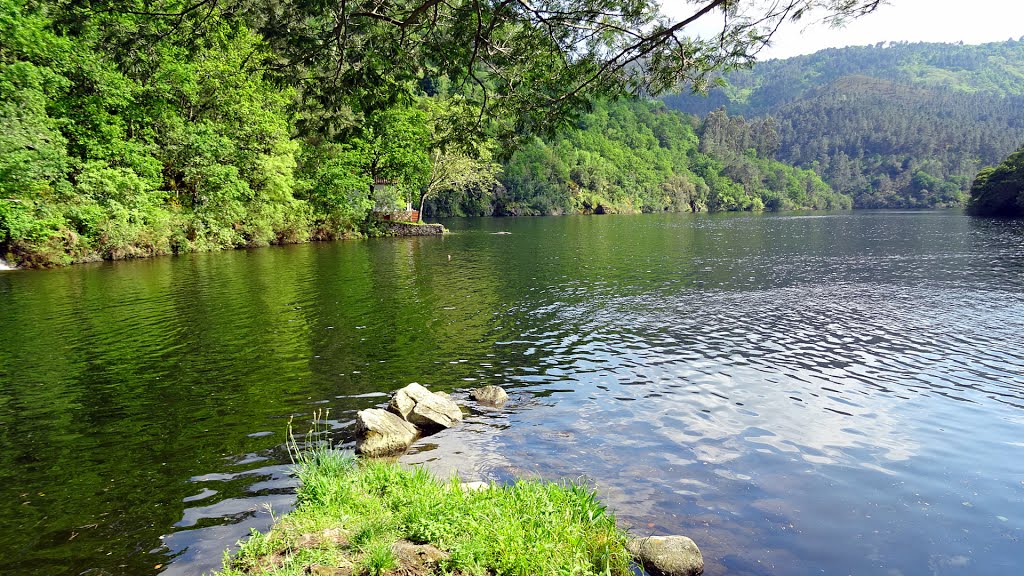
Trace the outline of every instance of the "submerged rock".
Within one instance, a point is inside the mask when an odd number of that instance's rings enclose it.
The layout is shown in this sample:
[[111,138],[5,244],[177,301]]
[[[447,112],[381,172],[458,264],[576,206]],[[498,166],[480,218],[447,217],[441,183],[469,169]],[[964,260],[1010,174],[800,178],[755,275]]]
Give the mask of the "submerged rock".
[[654,576],[697,576],[703,572],[704,565],[701,553],[696,545],[690,538],[683,536],[653,536],[642,538],[634,538],[627,543],[627,549],[633,554],[637,561],[645,571]]
[[428,432],[450,427],[464,419],[461,410],[457,404],[448,397],[433,393],[418,383],[412,383],[396,392],[389,405],[388,409],[422,430]]
[[413,425],[392,413],[381,409],[367,409],[358,412],[356,416],[357,452],[370,457],[376,457],[397,454],[407,449],[417,437],[417,430]]
[[504,389],[498,386],[490,385],[473,390],[470,395],[473,399],[483,404],[494,406],[501,406],[508,400],[508,396]]

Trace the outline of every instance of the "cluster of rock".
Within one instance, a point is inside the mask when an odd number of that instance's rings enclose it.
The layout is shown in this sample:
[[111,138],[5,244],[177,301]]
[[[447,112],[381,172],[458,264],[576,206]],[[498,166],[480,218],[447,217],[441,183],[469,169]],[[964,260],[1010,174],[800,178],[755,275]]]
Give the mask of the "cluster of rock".
[[[431,434],[459,423],[463,418],[462,408],[446,394],[441,392],[432,392],[418,383],[412,383],[396,392],[386,409],[369,409],[358,412],[356,418],[357,452],[366,456],[375,457],[394,455],[403,452],[420,436]],[[500,407],[508,398],[506,392],[498,386],[485,386],[471,392],[471,396],[480,403]]]
[[[413,383],[395,392],[386,409],[369,409],[358,412],[356,418],[357,452],[370,457],[388,456],[402,453],[420,436],[431,434],[459,423],[463,418],[462,408],[443,392],[432,392],[419,384]],[[703,572],[704,563],[699,549],[690,538],[683,536],[652,536],[628,541],[627,548],[646,573],[652,576],[697,576]],[[470,397],[480,404],[500,408],[508,399],[507,393],[499,386],[487,386],[470,391]],[[481,482],[461,484],[463,490],[486,490],[491,485]]]

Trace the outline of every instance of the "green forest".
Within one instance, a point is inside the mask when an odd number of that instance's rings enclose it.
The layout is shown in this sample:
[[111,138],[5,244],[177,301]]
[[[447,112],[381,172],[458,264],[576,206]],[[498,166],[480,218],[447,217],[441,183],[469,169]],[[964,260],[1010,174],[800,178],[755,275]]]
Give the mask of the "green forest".
[[[318,3],[177,2],[89,3],[0,0],[0,255],[19,265],[40,266],[374,234],[373,210],[412,204],[431,216],[742,210],[849,207],[815,173],[774,161],[765,147],[702,145],[703,122],[654,102],[632,98],[612,84],[565,97],[544,86],[581,75],[570,66],[550,73],[550,50],[536,35],[513,22],[508,32],[526,51],[522,62],[506,63],[477,87],[475,69],[461,70],[458,29],[433,48],[398,38],[371,13],[357,29],[350,14],[343,23],[352,38],[326,49],[320,46],[341,33],[339,19]],[[500,91],[506,74],[511,82],[547,92]],[[401,68],[409,54],[440,65]],[[374,178],[395,183],[383,192],[371,193]],[[488,25],[498,30],[499,14]]]
[[809,55],[758,63],[754,68],[727,73],[706,97],[684,94],[666,97],[669,107],[702,116],[717,110],[776,123],[781,140],[775,159],[814,171],[839,193],[852,197],[855,208],[931,208],[963,205],[978,170],[998,163],[1024,142],[1024,39],[979,45],[920,43],[899,43],[825,50]]
[[547,139],[534,137],[526,140],[500,167],[499,183],[489,195],[479,190],[447,190],[438,195],[432,205],[434,214],[441,216],[494,215],[538,215],[580,213],[614,213],[813,209],[839,209],[851,207],[849,198],[834,193],[813,171],[798,168],[770,159],[772,143],[753,140],[755,135],[774,143],[779,138],[774,129],[724,121],[746,135],[725,145],[718,134],[725,129],[714,115],[705,122],[669,109],[660,102],[631,100],[612,103],[598,102],[572,126]]
[[[498,3],[244,0],[73,1],[0,0],[0,258],[29,267],[379,234],[373,214],[411,205],[427,217],[532,215],[961,206],[979,168],[998,163],[1024,140],[1024,41],[974,47],[928,44],[834,50],[731,72],[706,96],[668,96],[663,102],[651,96],[681,87],[700,91],[718,72],[750,65],[749,48],[766,38],[741,21],[715,40],[687,39],[681,26],[660,19],[654,1],[581,0],[571,13],[557,6]],[[854,15],[871,1],[825,3]],[[693,17],[728,8],[728,3],[711,2]],[[622,33],[629,27],[648,31],[647,36]],[[373,181],[390,183],[374,193]]]

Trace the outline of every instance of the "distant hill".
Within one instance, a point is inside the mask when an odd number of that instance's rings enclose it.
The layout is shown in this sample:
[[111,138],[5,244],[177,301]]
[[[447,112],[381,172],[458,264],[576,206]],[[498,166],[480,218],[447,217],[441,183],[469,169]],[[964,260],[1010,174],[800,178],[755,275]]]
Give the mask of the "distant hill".
[[908,43],[824,50],[815,54],[760,63],[751,70],[737,71],[724,77],[725,86],[713,89],[707,97],[686,94],[666,97],[665,102],[672,108],[701,116],[722,108],[730,116],[742,115],[751,118],[772,118],[781,139],[775,159],[817,171],[838,192],[852,196],[856,207],[937,207],[963,204],[975,175],[981,167],[997,164],[1024,142],[1024,41],[1011,41],[974,46],[956,44]]
[[[817,209],[850,209],[851,199],[835,193],[816,173],[771,159],[777,134],[770,126],[730,122],[714,133],[743,132],[743,137],[703,142],[696,133],[697,118],[668,109],[662,102],[628,99],[617,101],[594,101],[590,112],[581,116],[575,125],[545,139],[530,138],[502,164],[501,186],[490,195],[477,190],[445,191],[427,203],[426,212],[432,216],[527,215],[581,213],[611,213]],[[732,146],[726,140],[743,142]]]

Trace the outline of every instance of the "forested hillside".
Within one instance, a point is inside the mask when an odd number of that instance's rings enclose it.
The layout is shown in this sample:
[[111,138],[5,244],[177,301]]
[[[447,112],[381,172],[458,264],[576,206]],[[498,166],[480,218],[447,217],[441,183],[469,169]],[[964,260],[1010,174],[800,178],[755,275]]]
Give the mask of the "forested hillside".
[[938,207],[962,204],[978,169],[999,162],[1024,141],[1024,41],[1011,41],[975,46],[952,44],[900,44],[825,50],[812,55],[760,63],[752,69],[728,74],[725,86],[713,89],[707,98],[691,95],[669,96],[665,102],[677,109],[701,115],[723,108],[730,115],[774,119],[782,139],[775,159],[814,170],[839,192],[853,197],[855,207]]
[[[648,91],[700,75],[742,54],[718,42],[687,40],[691,58],[649,61],[642,70],[608,57],[607,47],[619,41],[624,57],[645,58],[681,39],[681,27],[650,28],[658,14],[655,2],[631,3],[627,10],[613,1],[591,0],[575,5],[570,16],[557,7],[432,1],[383,4],[367,0],[344,3],[155,0],[143,2],[0,0],[0,256],[21,265],[36,266],[323,239],[374,232],[370,212],[413,203],[437,214],[544,214],[697,210],[743,210],[841,207],[849,205],[811,172],[785,166],[755,147],[700,147],[697,121],[659,105],[627,100],[629,89]],[[600,44],[586,44],[577,22],[588,19],[606,32]],[[651,30],[648,44],[620,31],[625,25]],[[375,179],[392,183],[384,192],[370,193]],[[837,10],[852,10],[850,2],[836,2]]]
[[[599,101],[572,127],[563,130],[551,138],[530,138],[502,166],[501,184],[489,196],[480,190],[449,190],[439,195],[431,207],[436,215],[539,215],[548,214],[683,211],[710,211],[850,208],[850,198],[836,194],[813,171],[800,169],[769,159],[773,151],[768,145],[755,145],[748,140],[738,140],[737,147],[704,141],[697,134],[707,132],[697,118],[668,109],[660,102],[632,100],[616,102]],[[771,129],[767,138],[777,141],[777,135]]]

